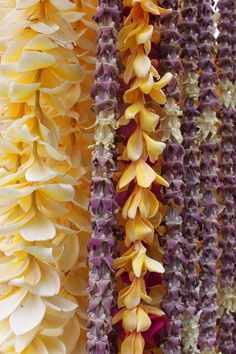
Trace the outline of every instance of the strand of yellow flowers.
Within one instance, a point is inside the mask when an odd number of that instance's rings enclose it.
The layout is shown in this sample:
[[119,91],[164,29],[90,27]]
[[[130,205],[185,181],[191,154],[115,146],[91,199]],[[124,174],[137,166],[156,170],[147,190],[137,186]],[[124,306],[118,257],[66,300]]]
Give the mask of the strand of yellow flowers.
[[[86,18],[78,31],[74,31],[70,23],[81,20],[82,16],[78,6],[67,0],[18,0],[14,1],[0,1],[0,33],[1,53],[0,76],[0,149],[1,157],[0,182],[0,353],[36,353],[55,354],[78,353],[78,348],[82,348],[80,353],[85,353],[85,333],[83,345],[79,338],[82,322],[86,315],[83,304],[86,298],[86,291],[84,266],[86,254],[85,250],[90,228],[87,209],[88,197],[85,193],[78,193],[78,189],[83,190],[88,186],[88,168],[87,134],[83,133],[83,114],[89,92],[85,89],[89,83],[76,54],[75,45],[86,21]],[[82,309],[77,310],[77,297],[82,303]],[[81,273],[80,289],[75,283]],[[80,43],[88,47],[89,40]],[[85,256],[78,259],[80,250]],[[90,51],[86,48],[88,61]],[[83,85],[85,94],[81,95]],[[78,110],[77,101],[81,102]]]
[[124,21],[124,25],[118,37],[118,46],[123,56],[123,62],[125,66],[124,79],[126,84],[131,82],[130,87],[124,94],[124,102],[129,105],[119,122],[121,126],[131,123],[135,123],[135,128],[129,138],[120,160],[129,162],[128,167],[124,170],[118,183],[118,191],[123,191],[133,187],[132,191],[123,208],[122,215],[125,222],[125,247],[129,249],[119,258],[115,261],[115,265],[118,270],[118,277],[125,271],[129,272],[130,285],[120,290],[118,297],[118,306],[121,310],[114,316],[114,323],[121,320],[126,336],[121,346],[121,354],[143,353],[145,343],[142,333],[150,329],[151,321],[149,315],[162,316],[163,312],[157,307],[151,305],[152,299],[147,293],[144,276],[149,272],[163,273],[164,269],[161,263],[147,255],[154,239],[154,226],[160,222],[160,215],[158,215],[159,201],[151,190],[153,182],[166,186],[169,185],[150,164],[154,164],[165,148],[165,144],[155,140],[155,132],[159,119],[156,110],[160,104],[164,104],[166,99],[162,89],[171,79],[172,75],[167,73],[161,79],[155,67],[156,61],[149,58],[152,41],[156,42],[158,35],[158,31],[150,22],[150,14],[155,15],[167,12],[151,0],[139,0],[135,1],[125,0],[123,5],[130,8],[130,12]]

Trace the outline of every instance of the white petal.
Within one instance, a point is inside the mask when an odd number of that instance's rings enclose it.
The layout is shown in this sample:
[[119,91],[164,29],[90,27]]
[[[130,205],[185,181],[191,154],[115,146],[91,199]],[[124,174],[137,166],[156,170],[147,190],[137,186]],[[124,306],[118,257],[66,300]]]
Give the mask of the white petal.
[[30,331],[40,324],[44,316],[46,309],[46,307],[42,299],[38,296],[32,294],[28,294],[24,300],[21,305],[10,317],[10,325],[13,332],[17,335],[21,335],[25,333]]
[[36,158],[34,162],[28,169],[25,175],[26,180],[30,182],[46,181],[50,179],[51,179],[57,175],[57,171],[53,170],[44,163],[39,160],[39,158]]

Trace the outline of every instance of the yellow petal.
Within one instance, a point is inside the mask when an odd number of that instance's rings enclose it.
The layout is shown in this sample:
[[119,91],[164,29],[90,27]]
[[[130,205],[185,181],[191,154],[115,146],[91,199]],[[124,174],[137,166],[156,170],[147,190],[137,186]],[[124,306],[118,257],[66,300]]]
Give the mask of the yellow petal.
[[165,270],[164,269],[163,265],[159,262],[147,256],[146,255],[144,263],[145,262],[146,269],[150,271],[151,272],[164,273]]
[[149,188],[156,177],[156,173],[155,172],[144,160],[140,160],[137,165],[137,170],[136,174],[137,182],[139,186],[145,188]]
[[136,277],[140,277],[142,272],[145,257],[146,249],[141,243],[138,253],[133,257],[132,261],[132,265],[134,273]]
[[127,145],[127,155],[130,160],[135,161],[139,159],[140,159],[141,156],[143,151],[143,137],[141,129],[138,126],[134,132],[133,132],[129,138]]
[[125,340],[122,342],[121,347],[121,354],[138,354],[135,350],[135,333],[133,333],[126,337]]
[[154,163],[157,161],[158,157],[164,150],[166,146],[163,142],[156,141],[148,136],[146,133],[143,133],[143,136],[145,140],[148,154],[151,162]]
[[134,350],[134,354],[143,354],[145,343],[144,339],[141,334],[142,333],[135,333],[135,339]]
[[171,73],[166,73],[159,81],[154,84],[154,88],[156,89],[160,89],[166,86],[171,80],[173,76]]
[[124,206],[122,211],[122,215],[124,219],[131,218],[129,219],[134,219],[136,215],[138,206],[139,206],[141,195],[141,191],[137,188],[135,188],[135,189],[131,195],[126,202]]
[[164,93],[161,89],[152,89],[149,94],[154,101],[159,104],[164,105],[166,102],[166,97]]
[[134,162],[132,162],[125,170],[122,174],[122,175],[118,183],[118,188],[120,189],[124,187],[130,183],[135,177],[137,169],[137,164]]
[[146,131],[150,132],[154,132],[157,124],[158,123],[160,118],[159,116],[148,109],[144,107],[143,106],[140,112],[140,120],[141,128]]
[[148,76],[144,81],[143,79],[141,85],[140,83],[140,88],[143,93],[148,94],[149,94],[152,89],[154,85],[153,75],[150,72]]
[[136,74],[139,78],[145,78],[148,74],[151,66],[151,62],[149,58],[143,51],[144,50],[139,50],[135,58],[134,63],[134,70]]
[[159,175],[157,173],[156,175],[155,182],[162,185],[166,187],[169,187],[169,183],[163,178]]
[[131,332],[135,331],[137,326],[137,321],[136,308],[135,308],[131,310],[125,310],[123,313],[122,318],[122,322],[123,326],[126,331]]
[[151,321],[148,315],[144,309],[143,310],[142,306],[139,306],[137,310],[137,332],[142,332],[146,331],[150,328],[151,324]]
[[137,102],[133,104],[128,107],[125,111],[125,119],[130,120],[130,119],[134,119],[137,113],[139,113],[142,108],[143,107],[144,107],[142,103],[141,102]]
[[148,41],[150,41],[152,36],[153,30],[153,25],[144,24],[140,32],[136,34],[136,40],[137,44],[144,44]]

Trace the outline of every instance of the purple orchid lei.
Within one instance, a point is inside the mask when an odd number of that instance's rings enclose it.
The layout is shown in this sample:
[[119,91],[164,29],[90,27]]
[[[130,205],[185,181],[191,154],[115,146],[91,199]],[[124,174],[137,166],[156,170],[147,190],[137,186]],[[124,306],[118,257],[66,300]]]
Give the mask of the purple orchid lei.
[[118,105],[117,98],[119,90],[119,85],[118,76],[119,72],[118,65],[117,36],[120,20],[120,5],[118,1],[114,0],[101,0],[95,18],[98,27],[97,46],[97,58],[95,76],[95,83],[91,94],[96,102],[93,108],[96,114],[95,133],[94,135],[95,145],[92,158],[93,168],[94,166],[91,185],[91,200],[90,207],[92,223],[92,235],[89,247],[89,287],[88,332],[87,349],[88,353],[99,354],[108,354],[115,352],[114,345],[112,338],[113,333],[112,324],[112,309],[114,305],[114,269],[113,265],[114,249],[116,242],[115,234],[116,232],[116,219],[117,205],[114,198],[115,192],[115,184],[113,178],[113,174],[116,169],[115,131],[118,112]]
[[183,37],[182,42],[183,44],[181,54],[182,61],[185,71],[182,79],[184,100],[182,129],[183,139],[183,145],[185,150],[184,163],[186,171],[184,180],[185,184],[184,197],[184,207],[182,216],[183,220],[183,233],[184,237],[183,248],[183,252],[185,259],[185,263],[184,272],[185,278],[182,290],[182,298],[185,309],[182,318],[182,344],[184,353],[199,353],[197,345],[199,331],[198,326],[200,312],[198,308],[199,296],[199,281],[197,272],[198,254],[197,242],[198,238],[200,219],[199,204],[200,206],[200,195],[199,190],[200,186],[199,171],[199,158],[200,152],[197,145],[197,118],[199,114],[196,104],[199,96],[198,77],[196,73],[198,69],[199,52],[198,51],[198,41],[199,25],[197,20],[198,8],[198,0],[184,0],[182,4],[181,13],[183,21],[180,26],[180,29]]
[[183,272],[183,260],[182,245],[183,241],[182,232],[182,219],[181,214],[184,202],[183,195],[183,179],[184,169],[183,165],[184,149],[182,145],[182,138],[179,117],[183,114],[178,106],[180,99],[179,74],[183,71],[179,56],[180,48],[180,34],[177,27],[178,21],[178,1],[170,0],[163,0],[158,3],[162,7],[174,10],[160,17],[161,31],[160,54],[160,67],[163,72],[172,72],[173,78],[166,88],[165,93],[167,98],[167,102],[165,106],[165,114],[160,125],[163,132],[163,140],[167,140],[167,146],[163,154],[163,176],[170,184],[169,188],[164,191],[163,202],[168,208],[164,221],[166,227],[165,240],[165,252],[163,260],[165,271],[163,282],[166,288],[166,293],[162,301],[162,308],[171,321],[166,327],[165,339],[163,345],[163,352],[170,354],[181,354],[181,316],[183,309],[181,294],[181,289],[184,281]]
[[233,336],[233,328],[236,329],[234,314],[236,310],[236,297],[234,293],[235,279],[235,249],[236,229],[235,206],[234,193],[236,184],[236,180],[233,163],[234,148],[233,103],[232,99],[233,91],[233,76],[232,37],[231,21],[234,5],[234,1],[219,0],[218,6],[220,15],[218,26],[219,31],[218,42],[218,49],[217,58],[219,67],[220,89],[220,102],[221,104],[218,116],[221,122],[220,165],[220,179],[221,183],[220,188],[221,202],[224,207],[221,217],[221,246],[222,250],[221,259],[220,280],[221,294],[220,303],[219,342],[219,350],[228,354],[233,354],[235,350],[235,344]]
[[219,255],[217,235],[219,230],[218,218],[219,208],[216,197],[216,189],[218,186],[217,167],[218,163],[217,154],[218,149],[217,134],[218,121],[216,117],[216,109],[218,104],[215,87],[217,83],[216,67],[213,56],[215,53],[215,41],[212,15],[213,13],[211,0],[202,0],[198,6],[198,19],[200,28],[199,37],[199,66],[200,70],[199,85],[200,89],[199,106],[200,116],[198,120],[198,125],[200,129],[199,135],[201,156],[200,163],[200,176],[202,199],[201,231],[200,236],[201,244],[200,259],[199,263],[200,267],[200,279],[201,283],[200,290],[200,301],[199,308],[201,312],[199,324],[199,333],[198,346],[201,354],[211,354],[215,353],[216,343],[216,324],[218,307],[217,304],[217,283],[216,262]]

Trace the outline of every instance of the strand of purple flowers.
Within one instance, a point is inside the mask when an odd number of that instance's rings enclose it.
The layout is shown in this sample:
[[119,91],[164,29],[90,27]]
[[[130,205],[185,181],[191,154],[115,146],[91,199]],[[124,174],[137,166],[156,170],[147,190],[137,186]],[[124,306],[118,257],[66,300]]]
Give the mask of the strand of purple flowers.
[[199,3],[198,10],[198,19],[200,28],[199,39],[199,66],[200,70],[199,85],[200,89],[199,104],[199,110],[201,114],[198,121],[200,132],[199,136],[201,156],[200,163],[200,175],[202,199],[201,232],[200,235],[201,242],[200,261],[200,279],[201,283],[200,292],[200,302],[199,309],[201,310],[200,321],[198,346],[202,354],[211,354],[215,353],[216,341],[217,298],[217,287],[216,262],[219,254],[217,238],[219,227],[217,220],[219,209],[216,198],[215,191],[218,186],[217,169],[217,154],[218,144],[216,140],[217,126],[216,109],[218,105],[215,88],[217,82],[216,67],[214,62],[215,46],[214,27],[212,16],[213,12],[211,2],[211,0],[203,0]]
[[117,30],[119,26],[120,14],[119,5],[116,0],[100,0],[99,5],[95,19],[98,27],[97,46],[97,58],[95,76],[95,83],[92,92],[92,96],[96,102],[94,108],[96,114],[95,141],[95,148],[93,152],[92,160],[94,168],[91,185],[91,200],[90,207],[93,231],[89,248],[89,263],[90,267],[89,276],[89,307],[88,334],[87,349],[88,353],[99,354],[109,354],[113,352],[114,343],[111,343],[112,329],[112,321],[111,312],[114,305],[114,271],[113,264],[115,240],[116,220],[115,215],[117,211],[117,206],[114,200],[115,188],[115,184],[113,178],[113,174],[116,168],[114,142],[115,136],[114,132],[116,125],[116,121],[118,109],[117,98],[119,89],[118,76],[119,72],[117,62],[118,54],[116,45],[117,39]]
[[183,248],[183,252],[185,259],[184,273],[185,277],[182,289],[182,298],[185,309],[182,318],[182,341],[184,353],[198,353],[197,345],[199,330],[198,332],[199,311],[198,307],[199,295],[199,283],[197,271],[198,255],[198,249],[197,244],[199,229],[200,218],[199,207],[200,196],[199,191],[200,186],[199,171],[199,158],[200,152],[197,145],[197,118],[199,115],[196,105],[199,96],[198,77],[197,73],[199,56],[198,49],[198,41],[199,25],[197,20],[198,8],[198,0],[184,0],[182,4],[181,14],[183,20],[180,27],[182,35],[182,50],[181,55],[184,72],[182,83],[184,100],[182,130],[185,153],[184,159],[185,173],[184,207],[182,216],[183,220],[183,233],[184,237]]
[[220,86],[219,84],[220,92],[221,104],[218,116],[221,122],[221,127],[220,131],[221,135],[220,154],[220,179],[221,183],[220,188],[221,202],[224,207],[221,217],[221,245],[222,251],[221,258],[220,281],[221,291],[220,312],[221,316],[220,320],[219,349],[228,354],[233,354],[235,349],[235,344],[233,341],[233,332],[234,322],[233,305],[235,302],[235,295],[233,294],[234,282],[234,260],[235,254],[234,250],[236,234],[235,221],[235,208],[234,193],[236,182],[233,167],[234,141],[233,110],[232,110],[233,72],[231,22],[231,18],[234,1],[224,0],[220,0],[218,5],[220,16],[218,24],[219,33],[218,38],[218,51],[217,56],[220,72],[219,71]]
[[180,100],[180,90],[178,76],[182,69],[179,56],[180,48],[180,35],[177,28],[178,18],[178,1],[169,0],[162,0],[158,3],[165,8],[171,8],[173,11],[160,17],[161,31],[160,54],[160,67],[163,72],[172,72],[173,78],[166,88],[165,93],[167,98],[167,102],[165,106],[165,116],[162,120],[163,140],[168,139],[166,148],[163,154],[163,177],[170,183],[170,187],[164,191],[163,202],[168,208],[164,221],[166,227],[165,240],[165,252],[163,262],[165,269],[163,280],[166,289],[166,293],[162,301],[162,308],[171,321],[166,327],[165,339],[163,345],[163,352],[170,354],[181,354],[181,316],[183,309],[181,301],[181,290],[184,279],[183,275],[182,234],[182,221],[181,212],[183,205],[183,198],[182,194],[183,186],[183,162],[184,150],[181,144],[182,140],[179,118],[182,114],[179,108],[178,104]]

